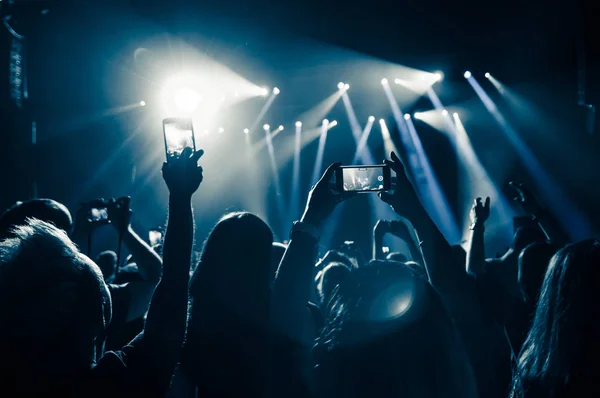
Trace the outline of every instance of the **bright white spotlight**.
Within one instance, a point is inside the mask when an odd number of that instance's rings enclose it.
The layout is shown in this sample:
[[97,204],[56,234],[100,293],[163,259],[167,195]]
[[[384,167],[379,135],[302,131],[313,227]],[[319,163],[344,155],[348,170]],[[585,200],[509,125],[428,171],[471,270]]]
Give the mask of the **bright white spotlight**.
[[489,72],[486,72],[484,76],[489,79],[491,76]]
[[385,124],[385,120],[383,118],[379,120],[380,125],[381,124]]
[[141,102],[140,100],[140,106],[144,107],[145,105],[146,107],[146,102],[142,100]]
[[173,99],[178,110],[185,113],[191,113],[196,110],[197,107],[202,98],[196,91],[192,89],[187,87],[183,87],[175,91]]
[[444,116],[448,116],[448,111],[444,109],[442,112],[443,117]]
[[346,90],[349,90],[350,86],[350,85],[346,83],[344,86],[345,91]]
[[401,79],[397,78],[394,80],[395,84],[401,84],[402,80],[401,82]]
[[434,77],[436,82],[439,82],[443,80],[444,76],[445,75],[441,72],[436,72],[435,74],[434,72]]
[[345,84],[343,82],[339,82],[337,85],[338,89],[341,90],[345,88]]
[[328,127],[331,128],[335,127],[336,125],[337,127],[338,122],[335,120],[331,122]]
[[250,129],[246,128],[243,130],[244,134],[249,134],[249,130]]
[[422,113],[420,112],[415,112],[414,114],[414,118],[417,119],[421,119],[422,115]]
[[387,78],[383,78],[382,80],[381,78],[381,84],[384,85],[388,84],[388,80]]
[[329,120],[327,119],[323,119],[322,124],[327,125],[329,124]]
[[268,90],[268,89],[263,87],[263,88],[260,89],[259,94],[262,96],[267,96],[269,91]]
[[274,95],[278,95],[280,93],[280,89],[276,87],[274,87],[272,91]]
[[283,131],[284,130],[284,126],[283,125],[279,125],[278,129],[279,131]]
[[472,75],[470,71],[465,71],[464,76],[467,79],[471,78]]
[[204,130],[204,134],[207,135],[209,134],[209,131],[208,130]]
[[374,122],[375,118],[374,116],[369,116],[368,119],[369,122]]
[[263,127],[263,128],[265,131],[269,131],[270,127],[268,124],[264,124]]
[[453,117],[455,118],[459,118],[459,117],[458,113],[454,112],[456,113],[453,113]]
[[237,92],[234,92],[234,97],[239,97],[239,92],[235,91]]
[[223,133],[224,132],[224,128],[223,127],[219,127],[218,131],[219,133]]
[[298,121],[296,121],[295,125],[296,127],[300,127],[302,126],[302,122]]
[[404,118],[405,120],[409,120],[410,118],[410,114],[406,113],[405,115],[404,113]]

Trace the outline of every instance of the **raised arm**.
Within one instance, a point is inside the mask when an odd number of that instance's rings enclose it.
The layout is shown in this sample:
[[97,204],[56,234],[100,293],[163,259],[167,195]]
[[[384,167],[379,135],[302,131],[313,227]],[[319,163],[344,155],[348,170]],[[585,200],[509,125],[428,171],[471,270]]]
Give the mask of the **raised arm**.
[[204,154],[202,150],[192,154],[191,149],[185,149],[180,157],[173,157],[163,165],[163,177],[170,192],[169,203],[169,217],[164,241],[162,278],[155,290],[148,313],[144,333],[144,341],[149,344],[153,351],[148,354],[154,355],[161,365],[173,369],[178,361],[186,329],[188,296],[189,273],[191,262],[194,229],[191,200],[193,194],[198,188],[203,178],[202,168],[197,165],[198,159]]
[[385,258],[385,253],[383,253],[383,239],[388,229],[388,222],[384,220],[378,220],[373,230],[373,253],[372,257],[374,260],[381,259]]
[[396,174],[396,183],[392,193],[383,192],[379,195],[382,200],[390,205],[397,214],[411,220],[422,242],[421,247],[426,264],[426,270],[433,285],[452,284],[460,271],[452,266],[452,260],[456,254],[423,207],[409,176],[406,171],[402,162],[393,151],[390,159],[385,161]]
[[490,198],[487,197],[484,205],[482,203],[482,199],[480,198],[475,199],[470,215],[472,223],[470,227],[470,244],[467,252],[466,267],[466,271],[468,274],[476,277],[484,274],[486,270],[486,263],[484,245],[484,225],[490,214]]
[[418,235],[414,229],[414,227],[410,221],[404,218],[401,220],[397,220],[389,222],[389,231],[396,236],[404,241],[408,246],[412,260],[419,263],[424,267],[427,267],[420,247],[420,243]]
[[514,200],[520,204],[524,212],[531,216],[538,224],[550,242],[559,245],[569,244],[570,240],[567,234],[553,215],[546,209],[541,206],[535,197],[524,184],[520,183],[510,182],[510,186],[516,193]]
[[161,259],[151,247],[138,236],[132,228],[131,223],[131,218],[132,212],[129,207],[129,202],[128,198],[122,198],[118,200],[111,199],[108,206],[108,217],[113,227],[120,231],[120,236],[132,255],[143,279],[139,281],[131,282],[124,287],[128,292],[129,301],[127,310],[126,321],[130,321],[144,316],[147,310],[155,288],[161,277],[162,263]]
[[313,281],[318,251],[318,243],[323,223],[342,199],[341,195],[332,191],[329,185],[332,177],[339,164],[330,165],[322,177],[309,194],[307,205],[300,222],[295,223],[292,229],[290,242],[278,269],[272,291],[271,304],[272,324],[276,331],[297,342],[307,342],[307,337],[314,333],[314,327],[311,323],[307,306]]

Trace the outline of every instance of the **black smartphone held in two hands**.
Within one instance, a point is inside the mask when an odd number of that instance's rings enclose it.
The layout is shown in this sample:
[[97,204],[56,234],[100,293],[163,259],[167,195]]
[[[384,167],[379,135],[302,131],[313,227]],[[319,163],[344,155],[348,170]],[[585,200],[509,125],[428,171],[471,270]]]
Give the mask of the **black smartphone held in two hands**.
[[191,118],[165,118],[163,121],[163,129],[167,161],[171,156],[179,156],[185,148],[191,148],[195,153],[196,149],[195,138],[193,126]]
[[363,193],[387,191],[391,189],[391,176],[390,167],[386,165],[363,165],[359,166],[340,166],[336,171],[336,189],[341,192],[348,192]]

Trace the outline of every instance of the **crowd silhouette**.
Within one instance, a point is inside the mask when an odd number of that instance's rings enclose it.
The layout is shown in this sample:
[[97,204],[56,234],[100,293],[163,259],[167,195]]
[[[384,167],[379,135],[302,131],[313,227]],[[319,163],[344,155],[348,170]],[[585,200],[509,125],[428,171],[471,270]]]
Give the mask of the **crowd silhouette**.
[[[46,396],[79,397],[478,397],[599,397],[600,311],[597,305],[596,282],[600,272],[600,240],[571,242],[550,213],[523,184],[510,184],[530,224],[516,230],[511,247],[498,258],[485,258],[485,224],[494,205],[489,198],[474,198],[467,250],[448,243],[426,210],[402,161],[393,151],[385,162],[396,175],[393,189],[378,195],[398,216],[393,220],[379,220],[373,228],[373,251],[370,259],[352,249],[318,252],[323,227],[338,205],[356,195],[335,190],[330,182],[340,163],[331,164],[311,190],[301,219],[290,225],[290,242],[276,242],[268,223],[250,212],[225,213],[207,236],[197,263],[194,259],[194,226],[192,196],[203,185],[202,152],[187,148],[179,155],[171,155],[161,171],[169,193],[168,217],[163,240],[152,247],[131,228],[132,211],[128,198],[94,201],[82,205],[73,219],[66,206],[48,198],[15,203],[0,218],[0,397]],[[121,267],[120,251],[104,250],[92,260],[89,256],[89,234],[101,223],[113,226],[131,255]],[[385,252],[382,241],[387,233],[405,241],[407,252]],[[91,213],[102,202],[108,213],[100,222]]]

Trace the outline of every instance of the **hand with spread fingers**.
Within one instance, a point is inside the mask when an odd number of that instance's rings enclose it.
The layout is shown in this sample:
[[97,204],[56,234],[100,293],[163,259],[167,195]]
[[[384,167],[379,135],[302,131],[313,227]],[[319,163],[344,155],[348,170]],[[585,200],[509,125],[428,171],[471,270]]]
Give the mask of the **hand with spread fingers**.
[[482,201],[482,198],[478,197],[474,201],[470,214],[471,220],[474,225],[483,225],[489,217],[490,213],[490,199],[488,196],[485,201],[485,205]]
[[511,188],[515,191],[516,195],[514,198],[515,201],[519,203],[523,210],[527,213],[533,216],[537,216],[542,210],[542,208],[535,197],[523,183],[510,182],[509,184]]

